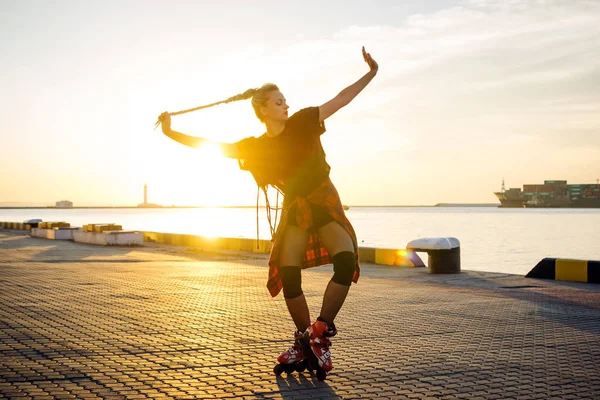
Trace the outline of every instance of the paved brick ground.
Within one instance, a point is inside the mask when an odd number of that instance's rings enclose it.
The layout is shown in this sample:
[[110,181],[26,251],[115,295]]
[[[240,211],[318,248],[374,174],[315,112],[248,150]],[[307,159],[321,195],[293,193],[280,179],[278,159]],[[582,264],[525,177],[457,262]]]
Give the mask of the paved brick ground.
[[[334,369],[325,383],[306,373],[275,377],[272,372],[276,356],[291,343],[292,326],[282,298],[271,299],[266,289],[266,257],[252,254],[205,254],[191,249],[163,246],[117,249],[35,239],[0,231],[0,398],[252,398],[267,399],[348,398],[414,399],[600,399],[600,285],[533,280],[508,275],[473,272],[450,276],[431,276],[424,270],[364,265],[361,280],[353,288],[336,323],[340,331],[333,345]],[[330,271],[330,266],[304,271],[304,289],[315,318]]]

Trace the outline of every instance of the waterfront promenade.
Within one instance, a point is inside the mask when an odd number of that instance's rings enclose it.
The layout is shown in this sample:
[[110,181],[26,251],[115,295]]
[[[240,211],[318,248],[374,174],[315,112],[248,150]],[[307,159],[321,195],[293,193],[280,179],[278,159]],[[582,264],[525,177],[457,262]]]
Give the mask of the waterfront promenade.
[[[414,269],[363,264],[361,279],[352,289],[337,322],[339,333],[332,342],[334,369],[323,383],[307,372],[275,377],[272,372],[276,356],[290,344],[293,330],[282,296],[272,299],[266,289],[266,255],[224,252],[206,254],[187,247],[153,245],[131,248],[114,248],[32,238],[20,233],[0,231],[0,398],[178,398],[182,399],[235,398],[261,399],[358,398],[399,399],[600,399],[600,285],[527,279],[512,275],[464,271],[461,275],[429,275],[425,268]],[[303,285],[314,319],[332,267],[326,266],[303,272]]]

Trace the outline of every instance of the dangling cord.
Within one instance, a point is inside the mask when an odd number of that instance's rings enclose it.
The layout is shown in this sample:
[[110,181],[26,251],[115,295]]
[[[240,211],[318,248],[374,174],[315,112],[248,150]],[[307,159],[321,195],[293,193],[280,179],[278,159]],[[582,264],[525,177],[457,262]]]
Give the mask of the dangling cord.
[[[274,186],[274,187],[277,191],[277,201],[275,209],[271,207],[270,204],[266,188],[263,188],[265,195],[266,202],[267,216],[269,222],[271,233],[272,238],[271,241],[273,241],[275,236],[276,230],[278,224],[277,219],[278,211],[280,208],[278,204],[279,198],[280,193],[281,193],[280,189]],[[275,217],[275,221],[274,224],[271,218],[271,210],[275,210],[276,212]]]
[[268,187],[263,187],[263,191],[265,196],[267,220],[268,218],[268,220],[271,233],[271,241],[273,241],[274,231],[271,218],[271,208],[268,195],[267,190]]
[[[257,249],[259,249],[259,198],[260,190],[262,189],[264,193],[265,197],[265,205],[267,217],[271,233],[271,241],[273,241],[276,232],[278,211],[280,208],[278,204],[280,192],[279,188],[275,188],[277,191],[277,203],[275,208],[271,208],[267,191],[268,186],[258,186],[257,197],[256,217],[257,223]],[[276,210],[275,219],[275,227],[271,217],[271,210]]]
[[283,194],[281,190],[277,187],[276,186],[277,194],[277,199],[276,206],[275,211],[276,209],[275,222],[275,232],[277,228],[280,221],[277,218],[278,212],[279,210],[283,210],[283,204],[280,208],[279,203],[279,197],[280,195],[283,196]]
[[257,251],[260,247],[259,246],[259,202],[260,186],[257,186],[257,194],[256,213],[256,218],[257,236],[256,246],[257,244]]
[[276,203],[275,214],[275,220],[277,225],[278,223],[278,216],[279,206],[278,204],[279,200],[279,196],[280,192],[278,188],[277,191]]

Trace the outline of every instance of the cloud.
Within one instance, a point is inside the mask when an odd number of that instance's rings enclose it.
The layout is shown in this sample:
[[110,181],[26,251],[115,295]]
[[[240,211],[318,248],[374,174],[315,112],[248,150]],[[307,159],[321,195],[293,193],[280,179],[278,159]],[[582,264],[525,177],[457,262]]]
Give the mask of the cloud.
[[[597,22],[600,14],[600,3],[588,1],[515,1],[503,2],[475,0],[463,2],[456,6],[430,13],[414,15],[389,26],[352,26],[335,33],[330,41],[320,43],[320,53],[326,53],[329,60],[337,60],[336,70],[350,63],[349,49],[357,48],[360,43],[368,43],[374,57],[380,62],[381,70],[368,99],[360,98],[358,112],[370,111],[388,120],[395,120],[398,126],[411,127],[416,134],[444,128],[450,131],[460,130],[464,138],[477,140],[482,131],[501,133],[508,135],[534,135],[533,130],[548,132],[544,140],[557,140],[564,144],[564,131],[578,129],[578,136],[584,136],[581,125],[591,134],[600,129],[600,26]],[[320,80],[325,86],[338,79],[328,77]],[[597,140],[588,140],[590,145],[597,146]],[[287,51],[294,54],[299,47]]]
[[[352,134],[350,129],[344,129],[344,139],[358,149],[350,154],[360,154],[365,175],[388,171],[396,182],[402,174],[389,172],[413,170],[416,177],[424,182],[434,180],[440,166],[458,178],[483,175],[480,180],[500,179],[507,172],[516,176],[529,173],[527,179],[542,179],[552,173],[577,179],[590,179],[586,175],[596,168],[592,159],[600,153],[600,28],[598,21],[600,2],[580,1],[479,1],[464,1],[453,7],[411,16],[384,26],[349,26],[318,42],[304,41],[272,56],[276,59],[284,54],[288,64],[308,82],[311,89],[332,92],[357,78],[364,69],[354,53],[364,44],[380,64],[380,73],[368,89],[368,94],[359,96],[345,113],[339,114],[346,124],[360,127],[360,133]],[[307,69],[301,62],[313,58],[315,63]],[[376,125],[369,125],[368,121],[381,121]]]

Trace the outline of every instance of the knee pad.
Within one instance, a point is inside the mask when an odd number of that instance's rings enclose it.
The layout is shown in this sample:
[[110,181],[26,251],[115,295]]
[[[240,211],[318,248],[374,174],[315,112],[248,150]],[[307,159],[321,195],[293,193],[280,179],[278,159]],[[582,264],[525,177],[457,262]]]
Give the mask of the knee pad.
[[301,268],[293,266],[287,266],[279,268],[279,274],[282,282],[284,298],[288,299],[292,299],[297,297],[303,294],[301,286]]
[[356,258],[353,252],[345,251],[347,252],[341,252],[337,254],[333,257],[334,273],[332,281],[341,285],[350,286],[352,282],[352,280],[356,266]]

